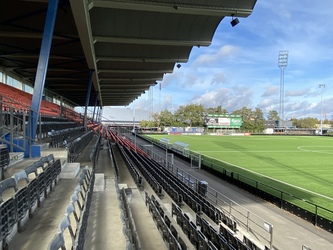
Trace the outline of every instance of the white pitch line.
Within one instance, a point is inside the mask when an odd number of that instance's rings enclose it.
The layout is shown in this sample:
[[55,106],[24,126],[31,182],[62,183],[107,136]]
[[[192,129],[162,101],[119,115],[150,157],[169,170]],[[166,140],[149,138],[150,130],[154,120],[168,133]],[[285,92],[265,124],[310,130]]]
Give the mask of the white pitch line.
[[199,152],[204,152],[208,153],[212,152],[213,153],[218,153],[229,152],[227,153],[233,152],[237,153],[238,152],[252,152],[250,153],[254,152],[255,154],[255,152],[266,153],[266,152],[271,153],[291,153],[289,152],[298,153],[304,153],[304,152],[300,150],[290,151],[270,151],[266,150],[262,151],[257,151],[241,150],[227,150],[223,151],[219,150],[221,151],[201,151]]
[[[322,197],[327,199],[333,201],[333,198],[320,194],[317,193],[300,187],[298,186],[293,185],[289,183],[287,183],[283,181],[278,180],[273,178],[259,173],[242,167],[238,166],[234,164],[228,163],[230,162],[223,161],[219,159],[212,157],[210,158],[226,163],[244,170],[251,172],[251,173],[256,174],[269,179],[279,182],[288,186],[295,187],[293,188],[299,189],[306,192]],[[201,153],[197,152],[195,153],[199,153],[199,154]]]

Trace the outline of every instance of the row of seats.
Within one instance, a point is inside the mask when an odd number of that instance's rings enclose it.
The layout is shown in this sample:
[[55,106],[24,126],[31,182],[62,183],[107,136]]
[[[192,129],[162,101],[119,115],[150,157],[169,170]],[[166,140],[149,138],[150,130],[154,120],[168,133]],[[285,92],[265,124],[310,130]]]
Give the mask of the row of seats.
[[48,133],[51,138],[50,145],[50,147],[55,148],[61,147],[68,143],[69,143],[75,139],[84,132],[84,127],[82,126],[78,126],[80,127],[74,126],[76,127],[64,128],[60,130],[55,130],[51,129]]
[[156,223],[158,230],[162,232],[163,240],[167,243],[168,247],[169,250],[183,250],[188,249],[185,243],[181,237],[180,238],[179,234],[176,229],[172,224],[170,218],[164,212],[164,211],[159,203],[153,195],[152,194],[150,199],[148,192],[145,192],[145,202],[149,209],[149,211],[152,215],[153,219]]
[[[142,249],[138,233],[136,229],[135,221],[134,220],[130,206],[129,202],[127,200],[127,194],[131,194],[132,190],[129,188],[122,188],[119,192],[119,187],[117,184],[117,191],[119,202],[120,200],[121,216],[122,221],[124,224],[124,230],[123,230],[127,239],[127,250],[134,249]],[[131,243],[131,247],[128,246]]]
[[[87,227],[90,205],[91,205],[93,190],[95,179],[94,168],[91,173],[87,165],[81,172],[78,184],[75,188],[73,193],[70,198],[69,204],[67,206],[62,220],[59,222],[58,231],[51,240],[48,245],[48,250],[68,249],[79,250],[83,250],[85,241],[85,234]],[[69,241],[65,239],[71,239]]]
[[[220,235],[223,229],[223,235],[227,238],[228,244],[232,246],[236,249],[247,249],[247,248],[255,250],[261,249],[244,235],[243,242],[237,238],[231,235],[237,231],[237,224],[235,220],[215,207],[215,206],[208,201],[204,199],[205,195],[202,189],[201,183],[194,185],[194,182],[188,180],[178,173],[178,178],[172,174],[165,168],[154,161],[150,159],[144,159],[150,163],[146,165],[149,166],[149,164],[154,165],[153,171],[158,172],[159,176],[162,176],[161,181],[162,183],[166,184],[166,181],[162,181],[169,178],[172,183],[173,188],[168,185],[162,185],[164,189],[173,199],[180,207],[184,201],[196,212],[197,216],[197,222],[199,221],[201,212],[204,212],[207,216],[218,224],[223,225],[219,223],[221,222],[228,227],[220,226]],[[205,232],[209,232],[209,228],[212,229],[212,227],[206,226],[207,230],[204,230],[204,235],[210,239],[209,235]],[[208,225],[206,220],[202,219],[204,225]],[[197,186],[196,191],[198,193],[194,192],[194,186]],[[208,245],[207,247],[214,248]],[[226,250],[230,248],[225,247]],[[217,241],[214,243],[218,244]],[[190,196],[187,194],[192,194]]]
[[78,124],[74,122],[69,121],[65,119],[62,120],[58,119],[53,119],[48,118],[49,121],[42,121],[40,125],[41,125],[41,131],[39,131],[38,132],[39,128],[36,130],[37,134],[41,133],[41,137],[44,138],[50,137],[50,131],[58,131],[66,129],[74,128],[78,127]]
[[[16,88],[6,84],[0,83],[0,90],[2,94],[3,98],[3,101],[13,107],[17,110],[22,110],[28,113],[31,104],[32,96],[31,94],[20,90]],[[49,102],[42,99],[40,111],[42,115],[59,117],[60,115],[60,106],[54,103]],[[7,108],[4,104],[3,109]]]
[[117,178],[119,171],[118,165],[116,160],[115,159],[114,151],[110,142],[108,140],[109,154],[112,166],[115,172],[115,183],[117,195],[121,210],[121,219],[123,223],[123,230],[126,240],[126,248],[127,250],[136,249],[141,249],[141,245],[138,234],[137,233],[136,228],[132,214],[129,204],[127,201],[126,196],[128,192],[132,190],[123,188],[120,192],[119,186],[117,182]]
[[178,224],[182,229],[196,249],[209,250],[216,250],[220,249],[225,250],[248,250],[255,249],[249,247],[242,241],[235,237],[233,232],[220,224],[220,228],[219,232],[206,220],[200,216],[201,215],[196,214],[196,222],[191,221],[188,215],[182,211],[180,207],[173,203],[172,204],[172,216],[176,215],[176,220]]
[[124,147],[117,144],[119,151],[120,151],[123,158],[130,173],[134,181],[139,188],[143,187],[143,178],[140,173],[133,164],[131,160],[130,160],[128,156],[124,151]]
[[6,84],[2,83],[0,83],[0,91],[2,94],[3,101],[9,104],[17,109],[24,110],[29,110],[30,102],[31,104],[32,95],[28,93]]
[[117,135],[116,132],[112,131],[109,127],[106,131],[106,135],[107,139],[112,140],[115,142],[119,143],[120,145],[133,150],[134,151],[140,154],[145,156],[146,157],[150,158],[150,156],[139,147],[135,144],[131,142],[125,138],[122,137]]
[[[14,110],[14,112],[20,112],[18,113],[25,112],[27,115],[29,112],[32,98],[31,94],[6,84],[0,82],[0,90],[2,102],[1,109],[4,111],[9,111],[11,106]],[[41,101],[40,113],[42,116],[51,117],[65,117],[68,119],[77,123],[82,123],[83,119],[82,115],[67,107],[62,107],[55,103],[44,100]]]
[[42,158],[24,169],[16,173],[11,177],[0,182],[0,217],[1,221],[0,234],[0,247],[8,247],[11,240],[22,228],[29,218],[57,184],[61,170],[61,163],[59,159],[55,161],[54,157],[51,153],[49,156],[42,157]]
[[67,147],[68,152],[68,156],[67,161],[70,162],[70,163],[75,161],[80,155],[83,150],[93,138],[94,133],[92,131],[88,131],[84,133],[84,134],[73,141],[67,144],[66,149]]
[[[161,193],[160,189],[156,192],[156,185],[162,186],[163,190],[167,192],[174,201],[180,206],[185,202],[192,208],[192,210],[198,214],[204,212],[207,216],[218,224],[222,221],[228,228],[228,232],[237,232],[237,225],[236,221],[229,216],[218,209],[215,206],[205,199],[205,197],[198,192],[193,189],[186,184],[179,180],[176,176],[170,175],[170,172],[161,166],[156,162],[150,159],[145,158],[141,155],[127,149],[127,154],[131,156],[130,160],[131,159],[144,175],[146,179],[150,184],[158,195]],[[248,240],[246,242],[250,243],[246,245],[252,248],[249,249],[260,249],[254,244]],[[233,242],[236,247],[238,246],[238,243]],[[233,245],[230,243],[231,247]],[[245,248],[246,250],[245,246],[241,246]],[[199,184],[198,187],[199,190]]]
[[[177,223],[182,229],[184,233],[189,239],[192,244],[198,249],[206,250],[209,249],[230,249],[228,248],[215,248],[215,245],[208,239],[206,237],[203,233],[197,226],[196,224],[192,222],[187,214],[182,212],[181,208],[174,203],[172,203],[172,216],[176,216],[176,219]],[[215,230],[211,225],[210,227],[211,230]]]
[[119,176],[119,168],[117,163],[115,159],[115,153],[114,155],[113,145],[110,140],[107,140],[108,147],[109,151],[109,154],[112,166],[113,166],[115,172],[115,176]]
[[93,165],[93,167],[95,167],[99,157],[100,147],[101,142],[102,138],[101,135],[99,135],[90,154],[90,159]]
[[[3,108],[0,113],[0,122],[1,122],[0,126],[4,126],[7,127],[12,126],[18,131],[22,132],[24,125],[27,125],[29,114],[28,112],[22,112],[21,110],[11,109],[10,110],[10,106],[3,105],[3,104],[0,100],[0,105]],[[64,118],[58,118],[41,116],[41,123],[39,123],[36,131],[37,135],[39,135],[44,138],[48,136],[48,132],[52,130],[57,130],[74,127],[78,126],[78,123],[68,120]]]
[[[146,172],[150,174],[156,181],[161,187],[161,189],[168,193],[171,198],[180,206],[185,202],[193,211],[199,214],[203,212],[215,222],[219,223],[221,220],[227,224],[235,231],[237,230],[237,225],[235,221],[218,209],[209,201],[196,190],[195,190],[190,187],[185,183],[178,179],[178,177],[173,175],[166,169],[158,163],[151,159],[145,158],[138,154],[135,155],[135,152],[130,152],[130,156],[131,154],[133,159],[132,159],[139,168],[141,172]],[[158,194],[161,192],[159,190]]]
[[125,147],[123,147],[123,153],[124,155],[125,153],[128,164],[130,164],[132,162],[135,164],[131,166],[135,169],[136,169],[136,166],[139,170],[138,173],[142,173],[146,181],[148,181],[149,184],[158,196],[161,197],[163,196],[163,188],[158,179],[150,169],[146,168],[144,164],[142,163],[136,158],[136,156],[140,155],[134,152],[134,153],[129,149]]
[[[163,239],[168,245],[168,249],[172,250],[176,250],[187,249],[185,244],[183,240],[179,237],[177,232],[171,224],[170,219],[166,215],[162,215],[162,211],[158,202],[154,197],[154,195],[151,199],[146,191],[145,195],[146,199],[146,206],[148,206],[149,210],[152,214],[154,221],[156,221],[158,229],[162,231]],[[138,186],[138,187],[142,187],[143,183],[143,179],[140,174],[133,165],[127,154],[124,150],[125,148],[117,143],[118,149],[119,149],[128,168],[131,173],[132,177]],[[133,249],[141,249],[139,245],[139,239],[136,233],[134,221],[130,216],[126,216],[128,219],[126,225],[131,229],[129,234],[131,234],[130,239],[135,248]],[[123,197],[125,197],[126,190],[124,188],[122,191]],[[124,213],[130,213],[130,209],[129,207],[125,210],[129,211]],[[113,153],[109,155],[113,158],[115,157]],[[138,181],[138,176],[140,176],[140,181]],[[117,172],[117,165],[115,168]],[[111,146],[110,140],[109,145]],[[126,200],[125,198],[122,200]]]

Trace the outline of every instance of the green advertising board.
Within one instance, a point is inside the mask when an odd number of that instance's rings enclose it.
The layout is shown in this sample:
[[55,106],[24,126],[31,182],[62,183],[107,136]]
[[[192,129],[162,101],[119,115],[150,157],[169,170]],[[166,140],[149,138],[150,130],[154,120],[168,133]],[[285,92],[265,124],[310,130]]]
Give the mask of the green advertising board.
[[239,115],[234,115],[226,114],[220,115],[212,114],[208,114],[205,118],[205,125],[209,128],[240,128],[242,125],[242,117]]

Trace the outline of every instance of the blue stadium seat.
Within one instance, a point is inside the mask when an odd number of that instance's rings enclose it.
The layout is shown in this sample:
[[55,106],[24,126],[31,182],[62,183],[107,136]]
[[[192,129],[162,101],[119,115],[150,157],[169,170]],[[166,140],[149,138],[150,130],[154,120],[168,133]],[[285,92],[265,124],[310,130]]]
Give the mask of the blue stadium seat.
[[37,207],[39,203],[39,185],[38,181],[40,181],[36,178],[31,181],[29,181],[28,186],[27,186],[29,190],[29,214],[30,218],[33,217],[33,214]]
[[65,216],[66,214],[69,218],[72,214],[74,218],[77,225],[79,224],[79,219],[80,221],[79,215],[78,215],[73,202],[72,201],[67,205],[66,210]]
[[30,201],[30,199],[29,188],[26,186],[16,192],[14,198],[16,201],[16,209],[18,226],[18,230],[19,232],[23,231],[23,227],[25,223],[29,217]]
[[72,241],[71,244],[71,246],[74,246],[75,244],[75,234],[72,227],[71,223],[67,215],[65,215],[59,224],[59,229],[63,236],[68,232]]
[[5,244],[6,246],[6,237],[13,232],[14,227],[17,222],[17,212],[16,207],[17,207],[15,198],[11,197],[4,202],[0,204],[0,217],[1,221],[0,232],[0,242],[2,241],[4,246]]
[[53,238],[49,244],[47,249],[50,250],[60,250],[58,249],[66,250],[65,245],[64,236],[63,238],[62,232],[61,234],[60,232],[56,234]]
[[17,191],[17,187],[16,182],[14,178],[8,178],[0,182],[0,203],[4,201],[3,198],[3,193],[7,190],[12,189],[13,193]]
[[22,170],[18,172],[13,175],[12,178],[14,178],[14,179],[16,183],[17,188],[19,188],[19,184],[21,180],[24,180],[24,185],[25,187],[28,182],[29,182],[27,174],[25,170]]

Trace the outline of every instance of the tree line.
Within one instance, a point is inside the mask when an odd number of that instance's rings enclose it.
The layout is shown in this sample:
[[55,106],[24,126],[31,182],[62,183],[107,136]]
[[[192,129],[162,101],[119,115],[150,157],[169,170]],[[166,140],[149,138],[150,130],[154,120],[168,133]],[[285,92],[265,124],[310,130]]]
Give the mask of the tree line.
[[[205,114],[215,114],[219,115],[226,114],[241,115],[243,123],[240,129],[248,131],[261,131],[265,129],[265,119],[263,111],[259,108],[252,109],[245,107],[234,111],[230,113],[221,106],[206,108],[202,105],[198,104],[190,104],[185,106],[181,106],[173,113],[166,109],[167,110],[152,114],[152,121],[143,120],[139,123],[141,127],[182,127],[186,126],[193,127],[203,127]],[[316,118],[308,117],[298,119],[294,118],[290,119],[292,121],[292,125],[298,128],[313,128],[321,122]],[[277,111],[272,110],[267,114],[266,120],[279,120],[280,118]],[[322,124],[333,124],[333,121],[325,119]]]

